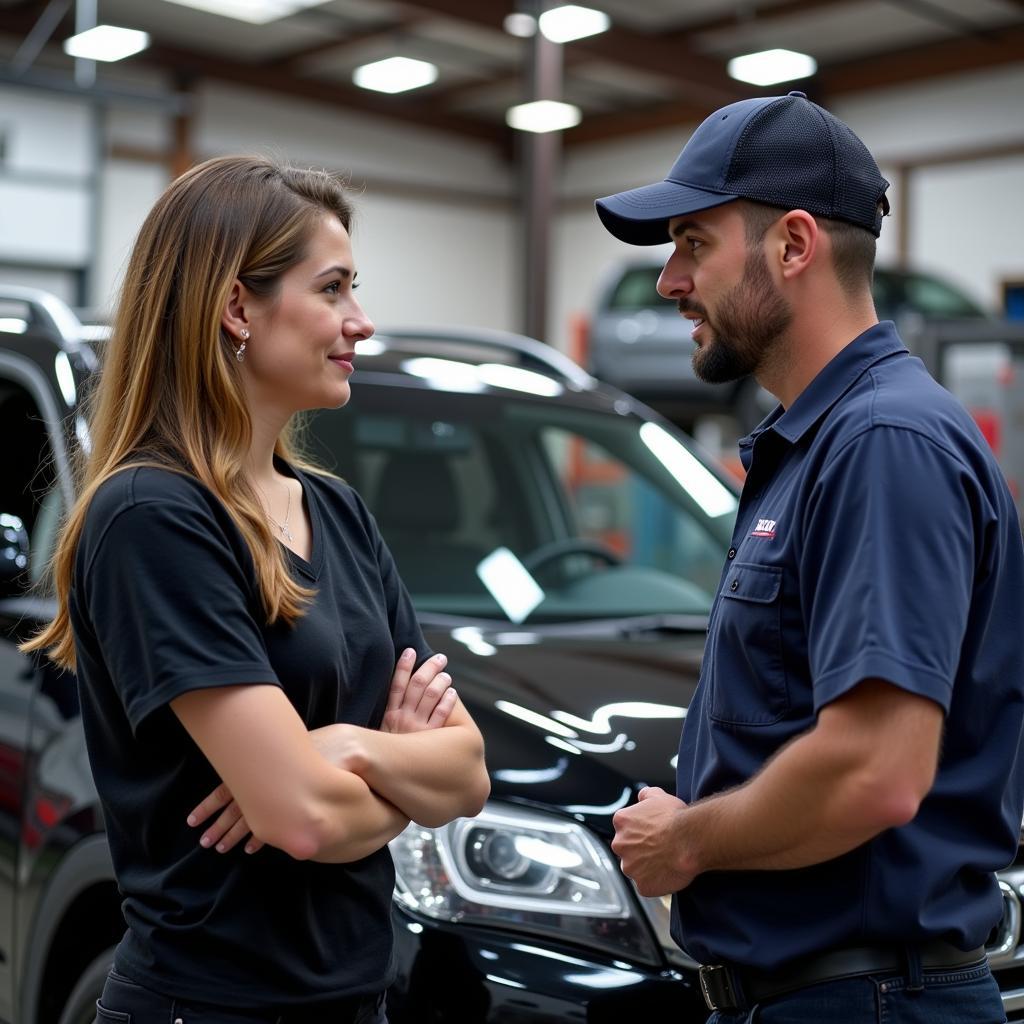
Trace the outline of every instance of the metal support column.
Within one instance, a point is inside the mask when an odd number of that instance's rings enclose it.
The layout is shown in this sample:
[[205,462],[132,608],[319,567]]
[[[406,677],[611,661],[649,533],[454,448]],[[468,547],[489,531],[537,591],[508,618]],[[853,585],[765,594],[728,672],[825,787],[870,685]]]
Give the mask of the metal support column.
[[[97,0],[76,0],[75,13],[75,31],[76,35],[96,27],[97,23]],[[93,87],[96,83],[96,61],[80,58],[75,58],[75,83],[79,88],[86,89]]]
[[[551,238],[561,154],[561,132],[542,133],[520,132],[521,186],[525,211],[524,270],[524,334],[548,341],[548,303]],[[562,100],[563,47],[548,40],[538,29],[531,41],[530,82],[530,100]],[[546,0],[534,0],[528,12],[537,17],[547,7]]]

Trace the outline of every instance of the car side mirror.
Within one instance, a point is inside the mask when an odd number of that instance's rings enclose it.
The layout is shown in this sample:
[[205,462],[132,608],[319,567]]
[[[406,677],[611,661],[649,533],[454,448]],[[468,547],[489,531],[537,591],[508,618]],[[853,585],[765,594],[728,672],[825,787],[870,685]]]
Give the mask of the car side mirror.
[[29,564],[29,537],[22,520],[18,516],[0,512],[0,596],[8,596],[21,589],[24,584]]

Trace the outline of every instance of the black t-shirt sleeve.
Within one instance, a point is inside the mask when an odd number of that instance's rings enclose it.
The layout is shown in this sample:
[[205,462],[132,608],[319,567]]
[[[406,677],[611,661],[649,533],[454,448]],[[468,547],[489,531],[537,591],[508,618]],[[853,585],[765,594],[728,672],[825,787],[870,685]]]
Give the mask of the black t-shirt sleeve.
[[244,571],[236,538],[229,537],[223,524],[203,500],[179,489],[179,493],[124,503],[101,529],[82,568],[81,586],[91,627],[134,731],[148,714],[189,690],[237,684],[280,684],[270,664],[253,608],[255,584]]

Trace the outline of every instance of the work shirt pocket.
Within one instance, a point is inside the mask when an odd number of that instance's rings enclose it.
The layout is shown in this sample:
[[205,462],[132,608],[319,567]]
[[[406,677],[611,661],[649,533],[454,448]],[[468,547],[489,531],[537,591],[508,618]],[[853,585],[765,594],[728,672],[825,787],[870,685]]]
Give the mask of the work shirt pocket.
[[781,609],[782,567],[740,562],[732,564],[725,578],[713,629],[711,718],[718,722],[735,725],[769,725],[780,720],[791,709],[782,652]]

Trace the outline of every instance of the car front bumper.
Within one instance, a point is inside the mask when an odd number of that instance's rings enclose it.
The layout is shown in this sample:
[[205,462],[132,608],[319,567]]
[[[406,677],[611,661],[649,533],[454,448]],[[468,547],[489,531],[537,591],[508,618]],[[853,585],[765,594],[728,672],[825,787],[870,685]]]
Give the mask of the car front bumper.
[[621,1024],[625,1020],[664,1020],[679,1024],[703,1024],[709,1017],[694,976],[665,966],[660,968],[633,964],[551,941],[503,931],[428,921],[397,908],[394,913],[398,977],[389,994],[388,1013],[391,1024],[442,1022],[454,1024],[554,1024],[573,1020],[602,1024]]

